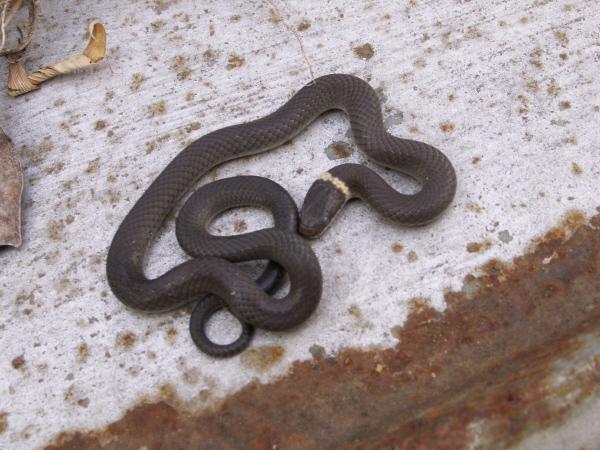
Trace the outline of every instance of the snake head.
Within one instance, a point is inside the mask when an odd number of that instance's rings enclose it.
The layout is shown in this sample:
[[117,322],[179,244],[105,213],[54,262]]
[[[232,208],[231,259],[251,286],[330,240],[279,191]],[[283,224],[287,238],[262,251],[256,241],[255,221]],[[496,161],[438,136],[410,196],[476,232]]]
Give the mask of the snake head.
[[337,178],[327,172],[317,179],[313,184],[308,191],[301,209],[299,231],[302,236],[309,238],[315,238],[320,236],[328,227],[349,198],[349,191],[345,184]]

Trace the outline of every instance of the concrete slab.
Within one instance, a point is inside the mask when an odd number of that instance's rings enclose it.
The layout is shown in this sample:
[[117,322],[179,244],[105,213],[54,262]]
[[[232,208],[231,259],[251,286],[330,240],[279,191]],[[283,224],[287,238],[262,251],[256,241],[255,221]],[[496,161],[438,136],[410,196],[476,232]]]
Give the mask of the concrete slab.
[[[22,247],[0,249],[0,299],[4,313],[0,323],[0,344],[4,349],[0,367],[0,448],[37,448],[49,443],[59,433],[104,428],[140,402],[162,400],[166,384],[180,400],[201,409],[257,380],[266,384],[286,373],[294,362],[312,359],[316,348],[331,356],[343,349],[390,349],[399,344],[393,332],[408,316],[415,298],[442,312],[446,307],[444,293],[468,289],[463,280],[492,258],[508,261],[530,249],[531,244],[573,209],[591,217],[598,207],[598,122],[600,103],[597,70],[600,38],[595,20],[600,3],[579,1],[431,1],[390,3],[278,1],[282,14],[299,33],[316,76],[337,72],[356,74],[380,90],[392,134],[428,142],[446,153],[456,168],[459,184],[455,203],[439,221],[427,227],[406,230],[385,222],[360,202],[349,205],[330,231],[312,245],[323,266],[324,292],[318,312],[303,326],[285,333],[258,332],[252,345],[268,362],[245,355],[218,361],[199,353],[188,336],[188,309],[152,316],[127,309],[111,294],[104,275],[107,248],[121,220],[155,177],[187,143],[221,127],[259,118],[274,110],[311,78],[295,37],[275,18],[266,2],[170,1],[107,1],[96,4],[47,0],[35,44],[23,62],[28,71],[79,52],[85,45],[84,32],[90,19],[105,24],[113,76],[105,64],[50,81],[40,91],[14,99],[3,96],[0,120],[20,151],[25,176]],[[200,182],[241,174],[262,175],[281,183],[299,204],[312,181],[335,163],[326,156],[326,148],[338,140],[352,145],[344,115],[332,112],[320,118],[290,144],[262,155],[222,165]],[[175,242],[172,220],[167,223],[149,254],[147,273],[155,277],[186,258]],[[268,216],[248,210],[228,215],[215,224],[215,231],[233,233],[233,221],[244,220],[251,230],[269,225]],[[409,178],[388,172],[384,174],[400,191],[413,192],[418,186]],[[234,322],[222,316],[211,329],[216,336],[230,336]],[[365,162],[358,150],[342,161]]]

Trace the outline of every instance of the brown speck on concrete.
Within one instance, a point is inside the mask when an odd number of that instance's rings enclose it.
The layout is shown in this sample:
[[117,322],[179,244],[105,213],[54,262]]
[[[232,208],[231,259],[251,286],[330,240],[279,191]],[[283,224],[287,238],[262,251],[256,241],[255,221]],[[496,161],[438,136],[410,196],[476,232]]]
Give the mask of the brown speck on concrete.
[[349,314],[354,317],[360,319],[362,319],[363,315],[358,305],[353,305],[348,308],[348,314]]
[[179,81],[183,81],[189,78],[193,72],[193,70],[189,68],[185,68],[177,73],[177,78]]
[[371,44],[368,43],[361,46],[356,47],[352,48],[354,53],[358,58],[367,60],[371,59],[374,55],[374,50]]
[[13,359],[11,362],[13,369],[20,370],[24,370],[26,363],[26,361],[24,357],[24,354],[21,354]]
[[157,32],[165,26],[167,22],[166,22],[163,20],[158,20],[150,23],[152,31],[156,33]]
[[475,253],[479,252],[482,246],[481,244],[477,243],[469,243],[467,246],[467,251],[470,253]]
[[396,253],[400,253],[404,248],[404,246],[400,244],[396,243],[392,245],[392,251]]
[[413,251],[410,251],[407,257],[408,261],[410,262],[414,262],[418,259],[418,255]]
[[147,110],[150,115],[150,117],[153,117],[157,115],[161,115],[165,113],[166,111],[166,104],[165,100],[161,100],[149,106],[148,105]]
[[268,384],[251,383],[213,407],[191,410],[166,388],[158,400],[141,403],[128,411],[123,418],[105,428],[83,433],[60,433],[48,450],[66,449],[176,448],[284,448],[389,449],[470,448],[475,427],[486,448],[511,448],[527,435],[561,422],[579,404],[600,394],[600,358],[593,352],[583,371],[574,369],[556,386],[555,374],[561,361],[568,365],[593,351],[600,335],[600,300],[597,295],[600,270],[600,213],[587,221],[582,214],[573,213],[536,243],[529,252],[508,262],[492,260],[464,280],[472,290],[446,293],[447,310],[441,312],[425,304],[413,309],[402,325],[390,325],[392,335],[398,340],[394,348],[363,350],[345,348],[330,357],[311,347],[312,360],[295,362],[285,375]]
[[440,129],[441,127],[442,131],[447,133],[450,132],[454,132],[455,130],[455,126],[452,122],[448,121],[447,121],[440,124]]
[[245,59],[242,57],[236,54],[230,54],[228,61],[228,63],[225,68],[227,69],[225,70],[230,70],[243,66],[245,63]]
[[86,363],[90,355],[90,351],[89,348],[86,343],[82,343],[77,349],[77,352],[76,359],[79,364],[83,364]]
[[107,127],[109,125],[103,120],[99,120],[95,122],[95,127],[94,127],[96,131],[101,130]]
[[559,109],[562,110],[570,109],[571,107],[571,103],[568,101],[563,101],[559,103]]
[[300,23],[297,28],[297,31],[301,32],[306,30],[310,28],[311,24],[311,23],[309,20],[305,19],[303,19]]
[[550,79],[550,84],[547,89],[548,94],[555,96],[559,94],[561,92],[561,88],[559,87],[554,79],[552,79],[551,81]]
[[50,220],[47,225],[47,236],[52,240],[59,240],[63,231],[65,226],[63,219],[59,220]]
[[86,173],[90,173],[97,172],[100,166],[100,157],[98,157],[88,163],[88,166],[86,170],[85,171]]
[[539,91],[539,82],[536,80],[531,80],[524,84],[525,89],[529,92],[534,93],[535,93]]
[[475,253],[483,251],[481,250],[486,250],[490,248],[493,244],[491,241],[487,240],[482,243],[469,243],[467,246],[467,251],[470,253]]
[[237,22],[241,20],[241,16],[239,15],[231,15],[229,19],[231,23]]
[[184,81],[190,76],[193,71],[188,66],[188,60],[185,56],[179,55],[172,58],[172,63],[171,68],[177,72],[177,77],[179,81]]
[[572,170],[573,174],[577,175],[581,175],[583,172],[582,168],[575,162],[573,162],[572,165]]
[[188,134],[194,131],[196,131],[200,129],[201,128],[201,124],[198,122],[194,122],[189,125],[185,127],[185,130]]
[[155,150],[156,146],[156,141],[148,141],[145,143],[146,149],[146,154],[150,154],[151,153]]
[[216,63],[216,55],[214,51],[210,48],[203,52],[202,56],[205,62],[211,65],[215,63]]
[[403,73],[400,78],[403,83],[406,84],[410,83],[413,81],[415,74],[414,72],[405,72],[407,73]]
[[474,157],[471,162],[472,162],[473,166],[474,165],[478,164],[481,160],[482,158],[479,156],[475,157]]
[[167,330],[166,335],[166,340],[167,340],[169,344],[173,345],[177,342],[178,332],[174,327],[171,327]]
[[533,60],[533,59],[529,61],[530,64],[539,69],[543,69],[544,66],[543,63],[538,60]]
[[234,223],[234,232],[239,233],[241,233],[247,230],[248,227],[247,226],[246,222],[243,220],[236,220]]
[[482,211],[482,207],[476,204],[477,203],[470,202],[467,206],[468,209],[476,213],[481,213]]
[[130,350],[134,346],[137,341],[137,336],[132,332],[119,332],[116,337],[116,345],[126,350]]
[[241,359],[242,364],[246,367],[256,371],[256,372],[261,373],[266,372],[279,362],[281,361],[285,353],[285,349],[280,346],[263,346],[257,348],[251,349],[242,354]]
[[121,192],[117,190],[111,189],[109,189],[105,192],[107,192],[108,198],[110,204],[115,204],[119,202],[121,198]]
[[556,31],[555,30],[554,35],[559,42],[563,47],[567,45],[569,43],[569,39],[565,32],[560,31]]
[[130,86],[130,90],[135,91],[139,90],[139,87],[140,89],[142,83],[147,80],[143,74],[136,73],[138,74],[136,74],[132,75],[132,83]]
[[518,95],[517,98],[524,106],[528,106],[529,104],[529,100],[526,96],[522,95]]

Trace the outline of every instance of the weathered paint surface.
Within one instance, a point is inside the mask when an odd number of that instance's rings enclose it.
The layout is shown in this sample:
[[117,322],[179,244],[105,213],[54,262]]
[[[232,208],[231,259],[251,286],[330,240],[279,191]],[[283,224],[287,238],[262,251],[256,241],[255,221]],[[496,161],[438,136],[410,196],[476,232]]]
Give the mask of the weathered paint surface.
[[48,449],[142,448],[273,449],[337,448],[354,449],[384,448],[388,449],[479,448],[511,446],[537,429],[554,425],[577,404],[600,393],[600,213],[587,221],[583,215],[573,211],[562,224],[533,245],[531,252],[508,263],[492,260],[477,274],[466,277],[463,292],[447,292],[448,310],[440,313],[415,299],[412,312],[405,324],[392,330],[399,341],[394,349],[365,351],[346,349],[332,356],[315,347],[312,361],[296,362],[287,374],[271,384],[253,383],[210,408],[195,410],[193,405],[181,403],[166,385],[161,400],[141,403],[107,428],[83,434],[62,433]]

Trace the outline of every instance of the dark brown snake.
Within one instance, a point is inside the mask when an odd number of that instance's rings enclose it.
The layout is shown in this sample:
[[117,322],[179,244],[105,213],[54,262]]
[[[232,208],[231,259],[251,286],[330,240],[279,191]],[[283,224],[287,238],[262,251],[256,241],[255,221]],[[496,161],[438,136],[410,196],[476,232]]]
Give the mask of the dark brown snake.
[[[194,257],[152,281],[144,275],[144,257],[156,231],[184,194],[209,170],[226,161],[266,151],[282,144],[294,137],[322,113],[331,109],[342,109],[348,114],[355,143],[372,161],[411,175],[421,183],[421,191],[412,195],[400,194],[369,169],[357,164],[343,164],[324,174],[311,186],[302,209],[300,231],[310,237],[319,235],[349,198],[361,197],[388,219],[401,224],[411,226],[429,223],[438,217],[452,201],[456,188],[456,176],[450,161],[437,149],[424,143],[392,136],[384,130],[380,103],[376,92],[365,82],[351,75],[335,74],[321,77],[304,87],[277,111],[261,119],[220,129],[198,139],[178,154],[149,187],[122,222],[113,239],[107,257],[107,277],[113,293],[127,306],[144,311],[163,311],[175,308],[208,294],[215,295],[200,302],[192,316],[192,325],[204,327],[207,317],[224,303],[241,322],[269,330],[286,330],[301,324],[313,313],[321,297],[322,279],[319,263],[307,242],[292,230],[281,228],[261,230],[246,235],[242,252],[217,246],[211,249],[185,248]],[[248,260],[268,260],[273,262],[263,275],[260,286],[234,263]],[[289,294],[276,300],[267,293],[276,283],[274,273],[281,266],[290,279]],[[250,339],[246,337],[227,350],[202,348],[217,356],[229,356],[242,350]],[[210,213],[205,214],[207,221],[220,211],[239,205],[223,197]],[[293,219],[286,226],[297,227]]]

